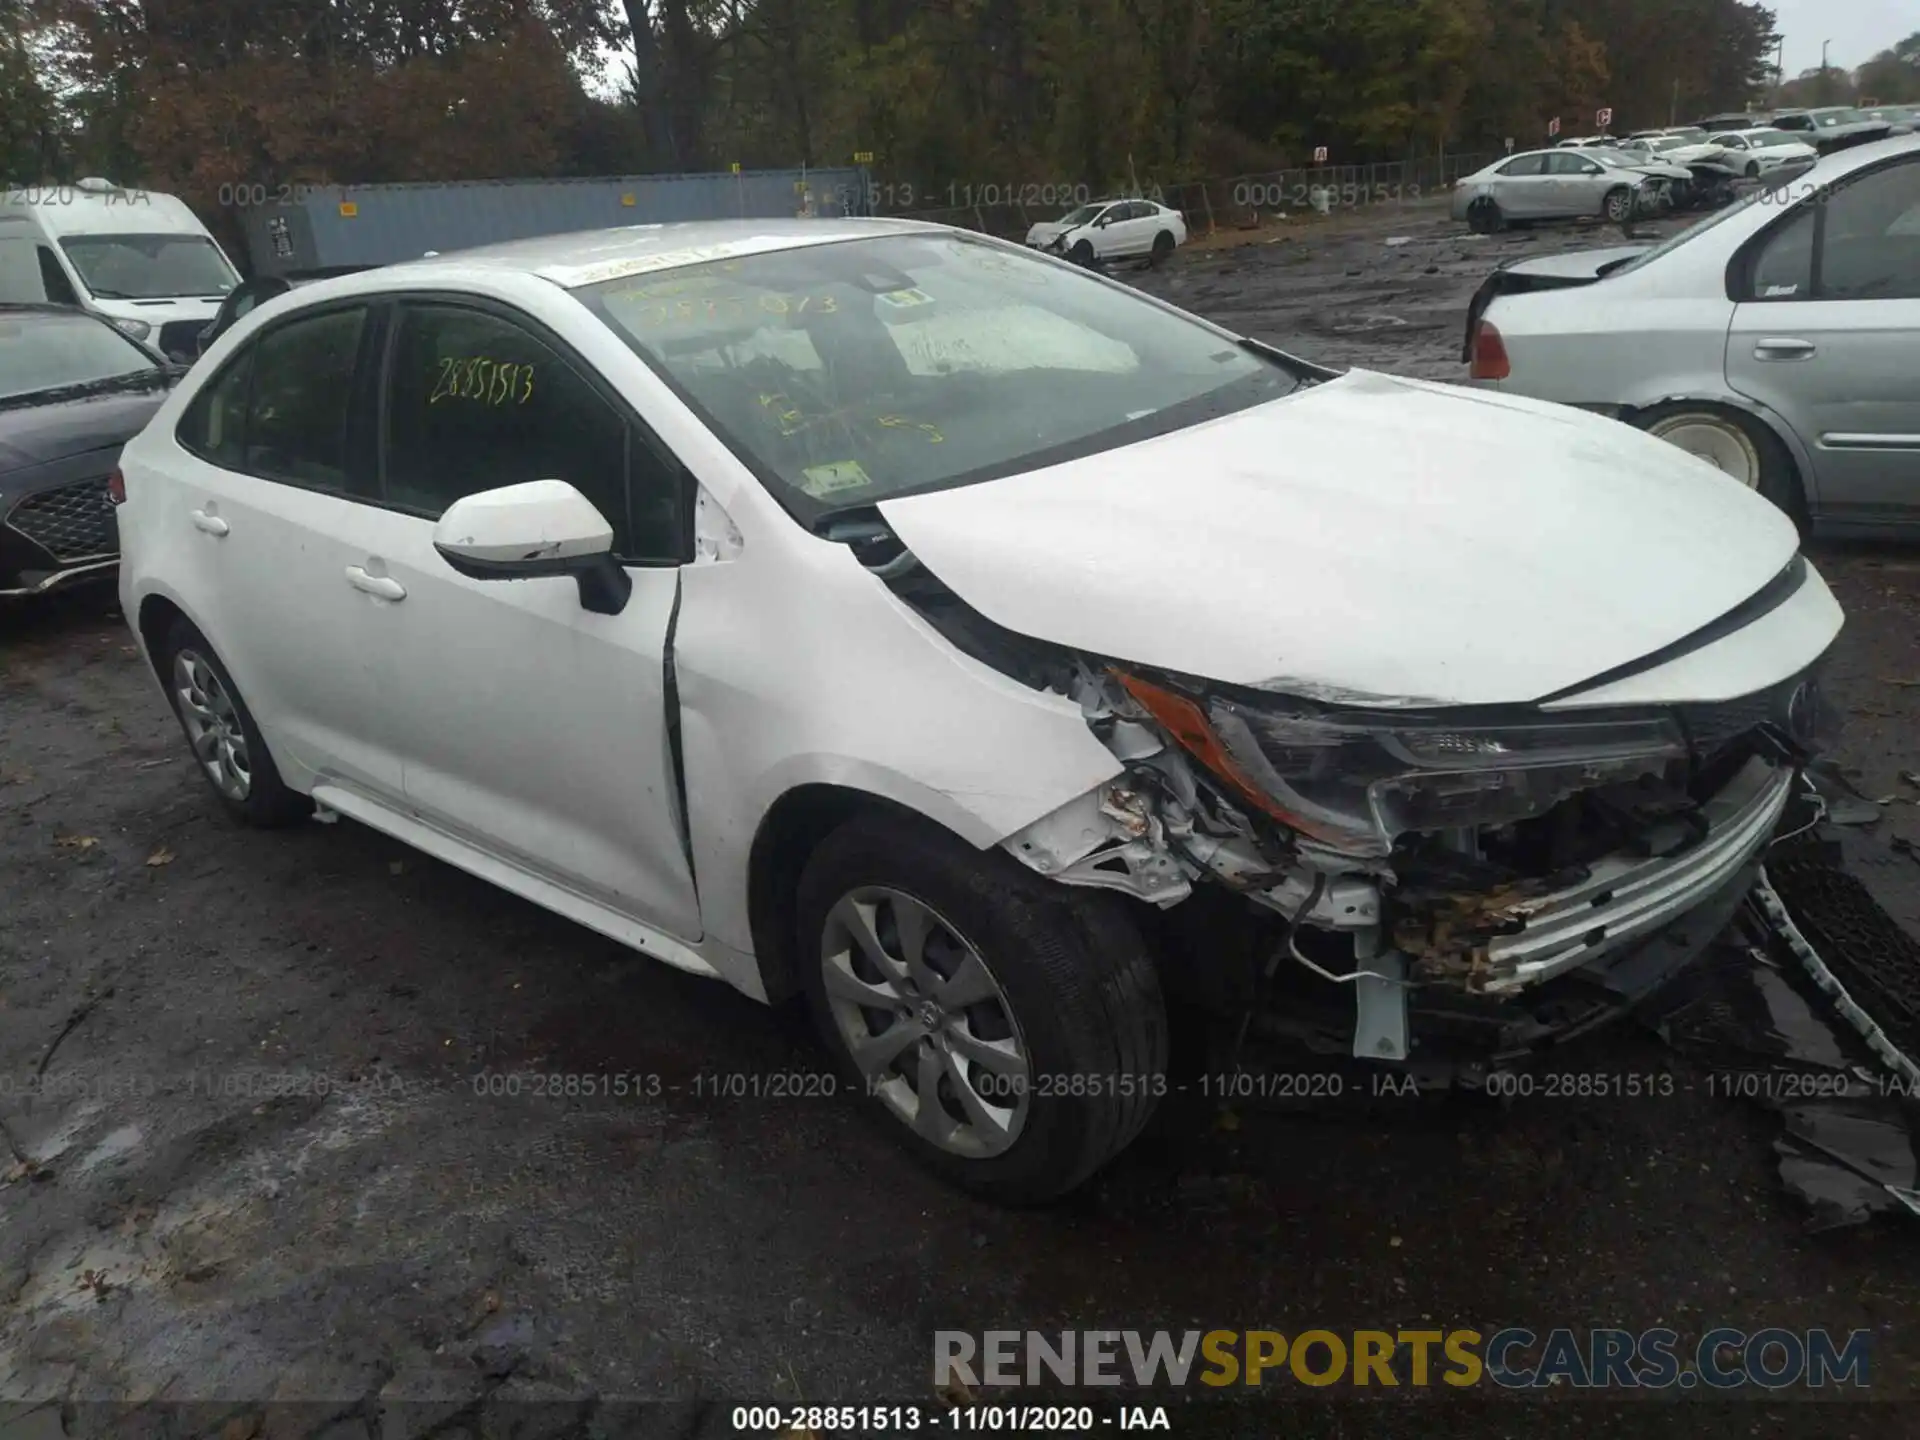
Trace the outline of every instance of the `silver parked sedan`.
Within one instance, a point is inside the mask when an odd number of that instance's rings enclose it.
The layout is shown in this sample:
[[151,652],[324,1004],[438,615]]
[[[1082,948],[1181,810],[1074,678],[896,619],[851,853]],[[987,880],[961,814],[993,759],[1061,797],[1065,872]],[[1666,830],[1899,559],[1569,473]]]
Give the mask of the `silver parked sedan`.
[[1810,526],[1832,533],[1920,534],[1920,136],[1909,135],[1839,152],[1798,176],[1782,176],[1659,245],[1612,247],[1525,261],[1500,269],[1481,287],[1468,314],[1465,358],[1480,386],[1609,413],[1667,439],[1759,491]]
[[1576,148],[1558,148],[1516,154],[1458,181],[1452,193],[1452,218],[1465,221],[1477,232],[1500,230],[1508,221],[1571,218],[1594,216],[1622,224],[1633,216],[1649,192],[1647,176],[1609,166]]

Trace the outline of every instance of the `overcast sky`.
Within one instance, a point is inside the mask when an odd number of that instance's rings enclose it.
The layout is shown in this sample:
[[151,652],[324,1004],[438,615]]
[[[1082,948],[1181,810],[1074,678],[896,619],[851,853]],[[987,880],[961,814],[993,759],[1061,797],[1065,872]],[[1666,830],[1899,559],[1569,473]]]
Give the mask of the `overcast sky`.
[[1829,39],[1828,63],[1851,70],[1920,28],[1920,7],[1911,0],[1769,0],[1776,14],[1776,29],[1785,38],[1784,67],[1788,78],[1819,65],[1822,41]]

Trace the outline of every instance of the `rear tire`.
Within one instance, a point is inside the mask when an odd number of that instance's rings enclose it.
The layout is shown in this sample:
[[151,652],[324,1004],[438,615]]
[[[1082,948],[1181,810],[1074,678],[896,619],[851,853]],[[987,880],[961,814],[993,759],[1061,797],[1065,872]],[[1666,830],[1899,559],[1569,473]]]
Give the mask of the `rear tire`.
[[159,675],[200,770],[229,814],[241,822],[261,828],[282,828],[310,816],[313,801],[285,786],[259,730],[223,663],[197,628],[181,617],[169,629],[156,658]]
[[1635,417],[1635,423],[1647,432],[1705,460],[1766,498],[1804,529],[1807,517],[1804,495],[1792,459],[1778,437],[1761,422],[1732,410],[1683,402],[1650,410]]
[[1175,239],[1171,232],[1163,230],[1156,235],[1150,252],[1149,263],[1151,267],[1157,269],[1162,268],[1171,257],[1176,247]]
[[1633,218],[1636,207],[1633,192],[1625,187],[1620,187],[1608,192],[1603,203],[1603,214],[1608,221],[1615,224],[1625,224]]
[[1471,202],[1467,209],[1467,222],[1471,231],[1478,234],[1495,234],[1505,228],[1506,219],[1498,203],[1490,197],[1482,196]]
[[1153,960],[1121,896],[1048,882],[997,851],[978,852],[923,821],[870,813],[850,820],[819,845],[802,872],[797,895],[797,952],[810,1011],[843,1076],[893,1138],[944,1179],[1000,1203],[1023,1206],[1052,1200],[1081,1184],[1137,1136],[1167,1087],[1168,1021]]

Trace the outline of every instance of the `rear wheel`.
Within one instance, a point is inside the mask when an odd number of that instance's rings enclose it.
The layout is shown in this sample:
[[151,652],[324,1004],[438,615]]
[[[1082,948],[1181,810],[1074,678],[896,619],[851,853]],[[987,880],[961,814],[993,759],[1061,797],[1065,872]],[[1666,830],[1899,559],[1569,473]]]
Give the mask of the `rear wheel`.
[[1174,251],[1176,242],[1171,232],[1163,230],[1155,236],[1150,255],[1150,264],[1155,268],[1163,267]]
[[292,824],[311,813],[311,800],[285,786],[254,721],[226,669],[202,634],[183,618],[172,625],[158,654],[158,669],[199,768],[228,812],[243,822],[268,829]]
[[1650,434],[1704,460],[1765,497],[1800,523],[1804,523],[1804,501],[1793,462],[1779,439],[1760,422],[1732,411],[1707,406],[1679,404],[1650,411],[1638,417],[1638,424]]
[[1471,232],[1482,234],[1495,233],[1504,228],[1506,221],[1499,204],[1490,197],[1483,196],[1472,201],[1467,210],[1467,221]]
[[1120,896],[1047,882],[997,851],[982,853],[925,824],[887,815],[854,818],[820,844],[801,875],[797,902],[798,944],[809,1008],[843,1075],[894,1138],[946,1179],[1004,1204],[1042,1203],[1077,1186],[1126,1146],[1146,1123],[1166,1085],[1167,1021],[1154,964]]
[[1605,218],[1612,223],[1623,224],[1632,218],[1635,208],[1635,199],[1632,191],[1624,187],[1619,187],[1609,192],[1605,198],[1604,207]]

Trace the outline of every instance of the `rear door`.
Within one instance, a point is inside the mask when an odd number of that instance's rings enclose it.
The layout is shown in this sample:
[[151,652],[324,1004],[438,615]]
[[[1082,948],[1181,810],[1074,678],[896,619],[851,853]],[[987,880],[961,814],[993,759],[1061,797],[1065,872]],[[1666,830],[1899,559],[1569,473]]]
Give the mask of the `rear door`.
[[1862,521],[1920,517],[1920,387],[1914,358],[1920,355],[1920,156],[1909,155],[1854,175],[1840,186],[1808,197],[1752,242],[1735,267],[1738,302],[1728,340],[1727,373],[1731,387],[1783,415],[1812,454],[1820,508],[1834,519]]
[[1554,156],[1544,151],[1517,156],[1499,168],[1492,190],[1493,198],[1507,216],[1518,218],[1537,218],[1554,213],[1554,177],[1548,173],[1548,163]]
[[160,536],[182,556],[169,575],[177,574],[183,600],[230,671],[289,780],[336,777],[393,799],[400,794],[400,768],[382,734],[375,668],[360,628],[364,611],[379,600],[354,584],[354,569],[381,525],[372,431],[374,366],[380,343],[378,312],[359,302],[343,302],[290,317],[266,330],[230,360],[189,406],[163,461],[169,471]]
[[1617,184],[1628,183],[1625,172],[1611,171],[1594,160],[1570,149],[1550,155],[1551,191],[1555,213],[1572,217],[1600,214],[1606,193]]

